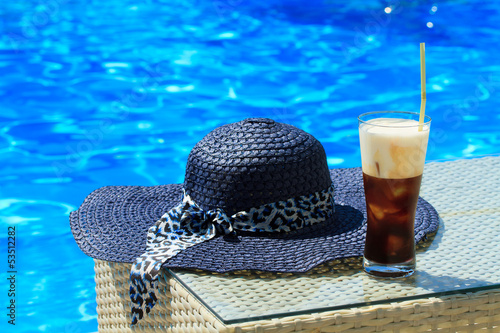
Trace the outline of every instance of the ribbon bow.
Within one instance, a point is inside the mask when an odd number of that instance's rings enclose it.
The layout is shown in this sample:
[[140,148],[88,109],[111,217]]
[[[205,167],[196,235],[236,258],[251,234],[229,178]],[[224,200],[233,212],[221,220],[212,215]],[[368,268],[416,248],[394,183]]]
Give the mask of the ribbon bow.
[[248,212],[244,211],[239,212],[229,217],[222,209],[203,211],[184,191],[181,203],[166,213],[148,230],[146,252],[137,258],[131,269],[130,278],[130,296],[132,303],[132,326],[151,311],[157,300],[158,280],[161,267],[166,261],[185,249],[213,238],[219,235],[235,234],[235,230],[277,232],[288,232],[324,221],[334,213],[333,185],[326,190],[307,195],[273,203],[263,205],[257,208],[251,208]]
[[228,216],[221,209],[211,210],[206,212],[199,207],[185,192],[181,203],[162,216],[160,220],[149,229],[147,237],[147,251],[139,257],[132,266],[130,284],[130,296],[132,303],[132,326],[144,317],[144,311],[148,314],[157,301],[155,292],[158,288],[158,277],[163,263],[185,249],[192,246],[210,239],[219,234],[227,235],[235,232]]

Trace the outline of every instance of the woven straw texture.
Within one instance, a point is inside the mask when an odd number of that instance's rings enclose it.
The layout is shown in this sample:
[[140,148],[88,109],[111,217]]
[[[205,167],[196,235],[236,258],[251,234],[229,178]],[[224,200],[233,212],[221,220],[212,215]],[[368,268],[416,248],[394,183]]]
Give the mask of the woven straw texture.
[[[251,312],[266,311],[272,313],[276,306],[295,306],[307,299],[321,299],[321,295],[328,294],[332,297],[349,298],[348,294],[357,292],[353,284],[342,287],[336,292],[331,284],[332,277],[343,281],[361,279],[365,281],[363,293],[367,300],[417,295],[429,288],[439,293],[434,284],[440,283],[452,291],[457,283],[459,289],[499,284],[500,239],[490,232],[500,227],[500,157],[485,158],[442,163],[431,163],[426,166],[421,194],[436,206],[443,220],[443,224],[435,238],[421,245],[417,257],[420,283],[415,286],[367,278],[360,270],[359,260],[354,259],[330,262],[302,275],[247,272],[219,274],[184,272],[174,272],[192,289],[196,289],[196,284],[203,282],[206,295],[200,297],[224,318],[251,317]],[[150,316],[131,329],[127,323],[129,316],[128,284],[129,264],[118,263],[96,260],[96,287],[98,310],[99,332],[155,332],[159,331],[178,332],[424,332],[431,331],[454,332],[468,332],[479,331],[500,332],[500,289],[496,289],[452,295],[355,308],[346,305],[345,309],[298,316],[281,316],[281,318],[230,325],[224,325],[213,315],[176,280],[166,273],[162,275],[159,288],[165,291]],[[328,287],[321,289],[311,288],[311,283]],[[287,287],[286,281],[292,281],[292,287]],[[247,308],[253,302],[255,306]],[[217,283],[219,288],[212,288]]]
[[268,203],[286,200],[290,198],[322,191],[331,184],[325,152],[321,144],[311,135],[293,126],[264,118],[250,118],[239,122],[218,127],[203,138],[191,151],[187,162],[184,189],[203,210],[221,208],[229,215]]

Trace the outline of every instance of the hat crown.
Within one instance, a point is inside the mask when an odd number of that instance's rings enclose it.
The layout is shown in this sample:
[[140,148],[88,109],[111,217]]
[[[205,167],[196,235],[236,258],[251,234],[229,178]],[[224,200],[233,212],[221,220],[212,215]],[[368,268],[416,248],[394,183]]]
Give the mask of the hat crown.
[[298,196],[310,194],[327,189],[331,182],[325,152],[320,142],[311,135],[291,125],[281,123],[265,118],[250,118],[239,122],[221,126],[208,134],[192,149],[187,162],[184,188],[193,200],[204,210],[221,208],[229,215],[268,203],[282,201]]

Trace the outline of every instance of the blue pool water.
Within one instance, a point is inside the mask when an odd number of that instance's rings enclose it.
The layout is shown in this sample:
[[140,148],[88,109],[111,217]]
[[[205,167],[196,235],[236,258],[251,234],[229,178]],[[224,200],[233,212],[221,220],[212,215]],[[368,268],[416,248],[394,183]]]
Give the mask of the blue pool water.
[[[27,0],[0,3],[0,215],[2,255],[6,257],[7,226],[16,226],[16,327],[10,326],[2,311],[1,332],[97,332],[92,260],[79,251],[69,229],[68,216],[92,190],[105,185],[151,185],[182,182],[187,155],[194,144],[210,130],[222,124],[262,115],[293,124],[311,133],[324,144],[331,168],[360,166],[356,115],[371,110],[418,110],[420,105],[419,42],[426,42],[427,84],[427,112],[433,119],[428,160],[457,158],[499,153],[500,137],[500,65],[498,61],[500,33],[500,2],[490,1],[378,1],[292,0],[284,1],[216,0],[156,1]],[[8,303],[6,278],[2,278],[1,303],[3,310]],[[1,272],[8,271],[4,257]]]

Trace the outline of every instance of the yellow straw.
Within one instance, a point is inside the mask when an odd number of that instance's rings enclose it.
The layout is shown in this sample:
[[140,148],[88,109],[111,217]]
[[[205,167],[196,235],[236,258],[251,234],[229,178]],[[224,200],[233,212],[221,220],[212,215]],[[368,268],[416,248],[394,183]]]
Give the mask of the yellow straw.
[[421,104],[419,120],[419,126],[418,130],[422,132],[425,115],[426,95],[426,89],[425,68],[425,43],[420,43],[420,53],[421,75]]

